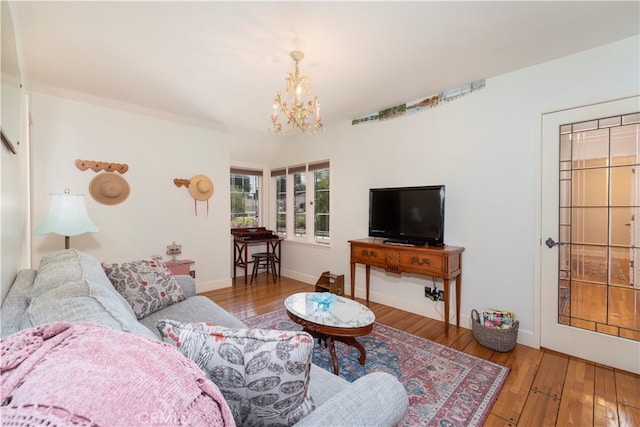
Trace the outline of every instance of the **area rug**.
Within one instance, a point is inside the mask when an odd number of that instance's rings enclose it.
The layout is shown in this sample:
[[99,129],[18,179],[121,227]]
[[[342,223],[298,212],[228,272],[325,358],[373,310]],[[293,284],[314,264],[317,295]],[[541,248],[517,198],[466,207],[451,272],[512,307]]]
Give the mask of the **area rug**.
[[[505,367],[416,336],[375,321],[372,333],[358,339],[366,351],[366,364],[362,366],[358,363],[359,351],[338,341],[335,345],[339,361],[339,375],[350,382],[370,372],[383,371],[396,376],[405,387],[409,396],[409,410],[401,425],[410,426],[481,426],[486,418],[506,379],[509,369]],[[303,329],[288,318],[285,308],[243,320],[249,327],[256,328],[286,330],[298,330]],[[315,341],[313,363],[333,373],[329,349]]]

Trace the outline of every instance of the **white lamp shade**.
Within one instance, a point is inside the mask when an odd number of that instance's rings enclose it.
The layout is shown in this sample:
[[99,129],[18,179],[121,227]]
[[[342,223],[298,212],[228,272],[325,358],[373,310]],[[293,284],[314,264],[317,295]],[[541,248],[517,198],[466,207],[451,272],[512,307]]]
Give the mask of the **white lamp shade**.
[[88,216],[83,194],[68,194],[50,193],[50,199],[49,210],[45,219],[35,230],[35,235],[42,235],[52,233],[64,236],[75,236],[87,233],[97,233],[99,229]]

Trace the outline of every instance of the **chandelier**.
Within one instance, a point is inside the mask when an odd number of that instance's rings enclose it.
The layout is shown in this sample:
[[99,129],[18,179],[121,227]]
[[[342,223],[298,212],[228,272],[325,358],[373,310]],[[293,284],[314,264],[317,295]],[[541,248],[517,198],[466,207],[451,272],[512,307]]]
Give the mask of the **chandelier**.
[[280,111],[286,119],[286,124],[291,128],[299,128],[304,134],[311,135],[316,134],[323,126],[320,116],[320,105],[316,97],[311,96],[310,88],[307,83],[307,77],[300,75],[298,63],[304,56],[303,52],[299,51],[293,51],[289,54],[295,62],[295,72],[289,72],[286,78],[287,85],[284,95],[280,92],[277,93],[274,101],[273,112],[271,119],[276,134],[284,133],[283,126],[279,114]]

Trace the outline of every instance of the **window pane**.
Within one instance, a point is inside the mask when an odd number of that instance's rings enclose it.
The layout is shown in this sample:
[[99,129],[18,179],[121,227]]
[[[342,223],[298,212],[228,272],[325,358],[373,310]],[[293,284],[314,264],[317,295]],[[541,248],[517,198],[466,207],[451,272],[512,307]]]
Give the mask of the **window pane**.
[[608,241],[608,208],[605,207],[601,208],[572,208],[572,243],[581,243],[606,245]]
[[571,260],[571,279],[575,280],[603,284],[607,284],[607,248],[601,246],[579,245],[574,245],[572,249]]
[[314,197],[315,201],[314,206],[315,231],[314,236],[318,239],[329,239],[329,187],[330,189],[329,169],[322,169],[314,172],[314,183],[315,193]]
[[596,130],[572,134],[572,152],[573,168],[602,167],[608,165],[609,151],[609,129]]
[[232,174],[230,177],[230,189],[231,205],[230,222],[231,228],[255,227],[259,225],[259,214],[258,210],[259,204],[259,177],[251,175],[236,175]]
[[276,233],[282,236],[286,236],[286,175],[276,176]]
[[638,136],[640,133],[639,125],[627,125],[611,129],[611,164],[615,165],[638,164],[638,159],[637,154],[640,150],[638,148],[639,141]]
[[295,173],[294,175],[294,235],[300,237],[306,236],[306,178],[305,173]]
[[608,185],[607,174],[608,170],[604,168],[577,170],[573,172],[572,189],[572,202],[573,206],[607,206],[608,196]]
[[633,206],[637,189],[636,188],[636,179],[635,166],[630,166],[626,167],[616,167],[610,169],[611,179],[611,185],[610,206]]
[[612,207],[610,210],[610,244],[618,246],[633,246],[633,238],[632,227],[634,212],[634,208],[630,207]]

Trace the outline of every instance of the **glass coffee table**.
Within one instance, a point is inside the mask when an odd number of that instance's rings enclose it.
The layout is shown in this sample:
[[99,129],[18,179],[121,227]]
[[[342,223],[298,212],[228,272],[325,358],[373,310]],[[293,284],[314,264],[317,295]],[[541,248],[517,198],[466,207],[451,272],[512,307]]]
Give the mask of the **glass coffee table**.
[[335,348],[334,341],[339,341],[356,348],[360,352],[359,363],[364,366],[366,356],[365,349],[355,338],[366,335],[372,331],[375,315],[370,309],[356,301],[335,295],[336,300],[326,308],[314,300],[320,294],[312,292],[307,293],[298,293],[290,296],[285,300],[284,305],[291,320],[300,325],[322,344],[323,340],[329,348],[333,364],[334,373],[338,375],[338,361]]

